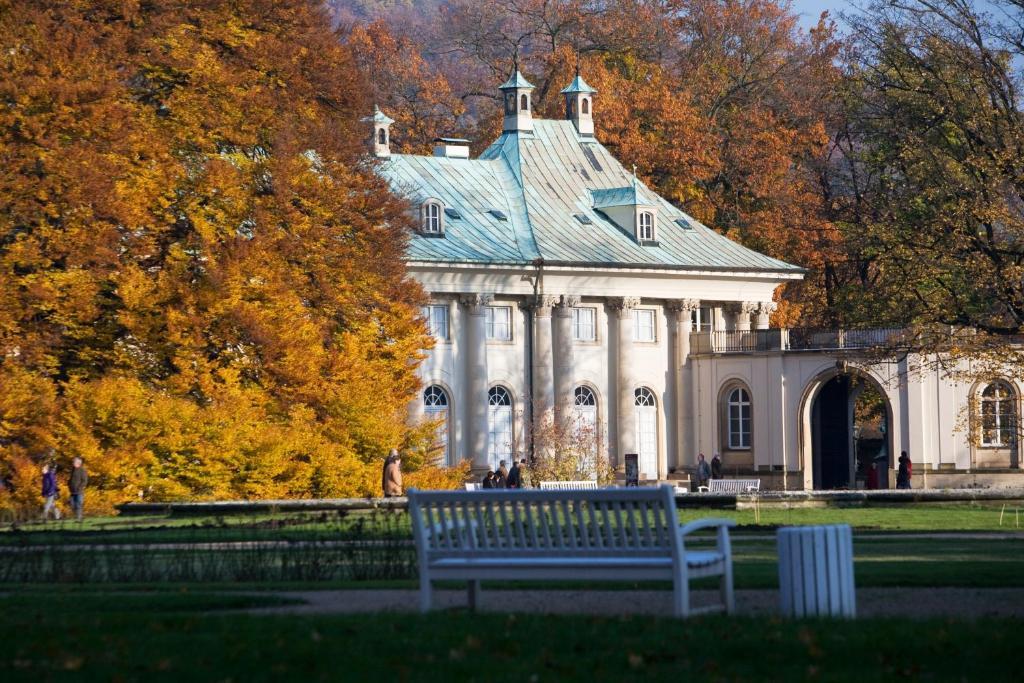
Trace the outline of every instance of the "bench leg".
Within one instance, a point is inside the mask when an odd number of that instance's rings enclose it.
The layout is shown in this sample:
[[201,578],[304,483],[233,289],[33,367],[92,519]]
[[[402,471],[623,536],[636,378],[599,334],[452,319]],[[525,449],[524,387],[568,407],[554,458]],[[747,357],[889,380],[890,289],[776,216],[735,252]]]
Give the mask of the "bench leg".
[[480,593],[480,581],[469,581],[467,590],[468,592],[468,601],[469,609],[475,612],[477,609]]
[[720,581],[720,589],[721,599],[726,613],[731,614],[735,612],[735,604],[732,565],[731,559],[727,558],[724,563],[723,572]]
[[673,592],[673,616],[681,618],[685,618],[689,616],[690,609],[689,600],[689,592],[688,577],[685,572],[674,577]]
[[425,572],[421,572],[420,583],[419,606],[420,612],[424,613],[429,612],[432,608],[432,586],[429,577]]

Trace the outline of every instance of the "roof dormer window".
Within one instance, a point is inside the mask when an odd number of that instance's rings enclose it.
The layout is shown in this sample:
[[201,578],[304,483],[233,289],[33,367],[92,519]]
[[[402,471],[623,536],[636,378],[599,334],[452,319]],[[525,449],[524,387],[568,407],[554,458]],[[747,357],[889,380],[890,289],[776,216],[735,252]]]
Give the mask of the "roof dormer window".
[[443,234],[444,226],[443,215],[444,217],[444,208],[440,201],[434,200],[428,200],[421,206],[421,229],[424,234],[431,235],[439,235]]
[[641,242],[651,242],[655,241],[655,220],[654,213],[649,211],[641,211],[638,216],[637,231],[637,239]]

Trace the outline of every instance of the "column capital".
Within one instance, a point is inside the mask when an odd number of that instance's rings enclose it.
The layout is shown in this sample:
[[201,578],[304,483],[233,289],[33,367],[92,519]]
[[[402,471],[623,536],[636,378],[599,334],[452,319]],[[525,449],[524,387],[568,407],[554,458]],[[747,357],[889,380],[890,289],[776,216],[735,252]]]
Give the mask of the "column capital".
[[562,295],[557,304],[558,307],[568,309],[579,306],[581,299],[580,295]]
[[682,314],[689,314],[701,307],[701,300],[689,298],[687,299],[670,299],[665,302],[665,308],[673,313]]
[[627,296],[623,297],[609,297],[607,300],[607,304],[610,309],[622,313],[635,308],[640,305],[640,297],[632,296]]
[[543,294],[529,297],[521,304],[522,308],[534,311],[535,315],[542,317],[550,317],[552,308],[558,303],[558,297],[554,295],[548,295]]
[[468,308],[471,315],[483,315],[483,309],[493,301],[493,295],[489,294],[473,293],[467,294],[460,294],[458,298],[459,302]]
[[778,303],[774,301],[764,301],[758,303],[756,312],[760,315],[765,315],[769,316],[775,312],[778,308]]
[[723,307],[728,313],[745,315],[749,315],[758,312],[759,302],[744,301],[742,302],[729,302],[724,304]]

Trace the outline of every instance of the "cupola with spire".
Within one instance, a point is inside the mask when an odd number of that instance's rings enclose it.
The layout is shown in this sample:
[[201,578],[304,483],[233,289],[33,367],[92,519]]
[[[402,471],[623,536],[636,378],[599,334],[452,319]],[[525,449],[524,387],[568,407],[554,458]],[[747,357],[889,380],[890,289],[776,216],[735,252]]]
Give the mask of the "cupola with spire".
[[380,110],[379,106],[375,105],[373,116],[364,117],[361,121],[372,125],[372,130],[371,149],[375,157],[382,158],[390,158],[390,135],[389,126],[395,122]]
[[523,76],[515,65],[512,76],[503,84],[499,88],[502,94],[504,113],[503,132],[533,132],[533,125],[531,112],[532,106],[532,92],[535,88]]
[[577,67],[575,79],[565,88],[561,92],[565,97],[566,119],[572,121],[581,136],[593,136],[594,132],[592,113],[592,105],[593,97],[597,91],[589,86],[581,76]]

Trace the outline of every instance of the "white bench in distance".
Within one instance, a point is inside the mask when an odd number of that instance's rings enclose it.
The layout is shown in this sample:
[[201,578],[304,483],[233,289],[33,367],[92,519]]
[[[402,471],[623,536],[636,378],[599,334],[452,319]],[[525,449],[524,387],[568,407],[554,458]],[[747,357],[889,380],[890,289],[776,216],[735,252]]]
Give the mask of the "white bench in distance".
[[[468,580],[469,607],[476,608],[482,580],[596,580],[600,581],[669,580],[673,583],[673,614],[678,617],[711,610],[734,611],[733,572],[729,528],[736,524],[732,519],[703,519],[679,526],[672,486],[586,490],[552,490],[408,491],[409,509],[418,559],[420,586],[420,608],[424,613],[432,608],[434,580]],[[707,576],[719,576],[721,604],[695,610],[691,608],[689,581]],[[687,549],[686,542],[691,533],[704,529],[716,529],[717,536],[714,548]]]
[[760,479],[711,479],[706,490],[710,493],[737,493],[758,492],[760,487]]
[[542,490],[591,490],[600,488],[596,480],[577,480],[575,481],[541,481],[539,487]]
[[466,491],[473,491],[482,490],[482,486],[480,483],[468,482],[464,484],[464,486]]

